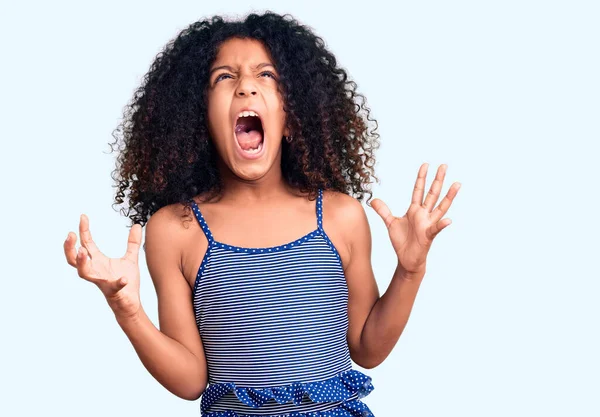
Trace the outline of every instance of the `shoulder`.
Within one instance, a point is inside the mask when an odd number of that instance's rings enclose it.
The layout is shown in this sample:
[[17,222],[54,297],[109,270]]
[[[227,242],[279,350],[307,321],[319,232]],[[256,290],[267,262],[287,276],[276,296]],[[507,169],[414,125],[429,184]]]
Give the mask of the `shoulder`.
[[[153,278],[163,276],[160,271],[178,269],[191,287],[193,287],[200,263],[208,247],[208,243],[192,209],[183,204],[176,203],[161,208],[154,213],[147,222],[144,245],[147,266]],[[171,271],[168,275],[175,273]]]
[[144,249],[148,249],[147,244],[156,247],[162,246],[163,247],[176,248],[186,230],[189,229],[189,220],[193,220],[193,214],[191,210],[185,211],[185,207],[180,203],[167,205],[158,210],[151,216],[146,224]]
[[368,221],[365,210],[361,201],[344,193],[328,190],[323,192],[323,227],[338,250],[345,266],[349,264],[353,253],[357,245],[361,244],[361,242],[370,242],[371,237]]
[[355,198],[346,194],[336,191],[328,190],[323,192],[323,209],[327,214],[331,214],[339,222],[348,226],[357,225],[366,222],[366,214],[363,206],[361,202]]

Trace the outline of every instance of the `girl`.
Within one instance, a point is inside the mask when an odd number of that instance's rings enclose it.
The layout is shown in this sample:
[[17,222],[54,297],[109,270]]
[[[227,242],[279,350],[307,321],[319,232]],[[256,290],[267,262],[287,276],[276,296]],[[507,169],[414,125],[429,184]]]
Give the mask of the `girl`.
[[[126,190],[132,224],[124,257],[110,260],[94,245],[86,216],[82,214],[79,227],[81,247],[75,250],[76,236],[70,232],[64,245],[67,262],[76,268],[80,277],[97,284],[147,370],[170,392],[189,401],[201,397],[201,414],[208,417],[285,416],[372,416],[370,409],[360,400],[373,389],[370,377],[352,368],[351,360],[367,370],[380,364],[391,352],[406,324],[426,267],[426,257],[434,237],[451,222],[443,218],[459,188],[456,182],[435,210],[447,167],[441,166],[428,194],[423,202],[427,163],[420,167],[410,207],[404,217],[395,217],[381,200],[373,200],[372,206],[385,222],[399,263],[387,291],[380,298],[370,262],[371,240],[368,222],[361,204],[373,179],[374,151],[378,145],[378,134],[368,129],[369,109],[354,100],[361,96],[319,37],[293,19],[269,12],[247,16],[244,21],[226,22],[219,16],[190,25],[157,57],[128,110],[114,178],[118,184],[116,203],[124,203]],[[145,258],[157,293],[160,330],[151,323],[140,303],[138,254],[146,221]]]

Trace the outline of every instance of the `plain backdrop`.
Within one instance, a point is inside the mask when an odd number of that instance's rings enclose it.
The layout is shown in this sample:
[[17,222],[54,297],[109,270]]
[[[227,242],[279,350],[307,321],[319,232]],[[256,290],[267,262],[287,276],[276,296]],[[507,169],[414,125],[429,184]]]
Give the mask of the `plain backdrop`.
[[[447,216],[454,222],[437,237],[429,254],[428,269],[404,333],[386,361],[373,370],[360,370],[372,376],[375,389],[365,400],[377,417],[412,416],[599,416],[599,233],[598,165],[600,130],[600,3],[592,1],[439,1],[414,2],[232,1],[224,2],[188,1],[2,2],[0,14],[0,92],[2,197],[0,416],[197,416],[200,401],[185,401],[169,393],[146,371],[97,287],[79,278],[64,258],[62,244],[69,231],[77,231],[80,213],[88,214],[94,239],[105,254],[115,257],[124,254],[129,222],[112,204],[114,157],[108,145],[126,104],[161,48],[192,22],[218,13],[233,19],[254,10],[290,13],[322,37],[366,97],[381,136],[374,192],[399,216],[407,210],[419,165],[429,162],[428,188],[439,164],[449,164],[442,195],[455,180],[463,185]],[[373,264],[381,294],[386,290],[396,264],[385,226],[373,210],[365,205],[373,235]],[[158,326],[155,292],[141,251],[141,295],[145,310]]]

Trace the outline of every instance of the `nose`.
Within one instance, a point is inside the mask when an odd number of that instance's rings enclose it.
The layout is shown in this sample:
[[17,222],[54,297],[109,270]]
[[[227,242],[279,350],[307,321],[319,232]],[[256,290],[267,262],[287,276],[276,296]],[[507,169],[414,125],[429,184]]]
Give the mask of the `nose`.
[[241,97],[248,96],[253,96],[257,94],[257,90],[252,80],[252,77],[243,77],[240,81],[236,90],[236,95]]

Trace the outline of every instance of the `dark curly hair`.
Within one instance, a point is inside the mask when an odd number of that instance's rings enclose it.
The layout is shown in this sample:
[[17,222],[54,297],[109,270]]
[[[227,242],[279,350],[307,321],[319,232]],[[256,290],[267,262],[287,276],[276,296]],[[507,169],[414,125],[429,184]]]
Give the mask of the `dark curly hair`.
[[[151,215],[164,206],[178,202],[190,208],[190,199],[198,194],[218,195],[223,189],[217,166],[217,153],[209,135],[207,115],[207,90],[210,68],[216,57],[220,45],[229,38],[251,38],[261,41],[272,57],[279,76],[278,89],[282,96],[287,125],[294,138],[292,142],[282,141],[282,175],[290,185],[314,198],[318,188],[336,190],[362,200],[366,192],[371,200],[370,182],[378,181],[374,174],[374,150],[380,146],[376,120],[370,118],[365,97],[356,92],[357,83],[348,80],[347,71],[338,67],[335,56],[325,48],[325,41],[288,14],[282,16],[269,11],[262,14],[251,13],[242,21],[226,21],[220,16],[196,22],[188,26],[158,54],[132,100],[125,108],[123,120],[112,134],[116,141],[111,144],[111,152],[118,151],[117,166],[112,175],[116,189],[115,204],[122,204],[127,196],[129,207],[123,213],[134,223],[145,224]],[[369,122],[374,122],[374,128],[369,130]]]

